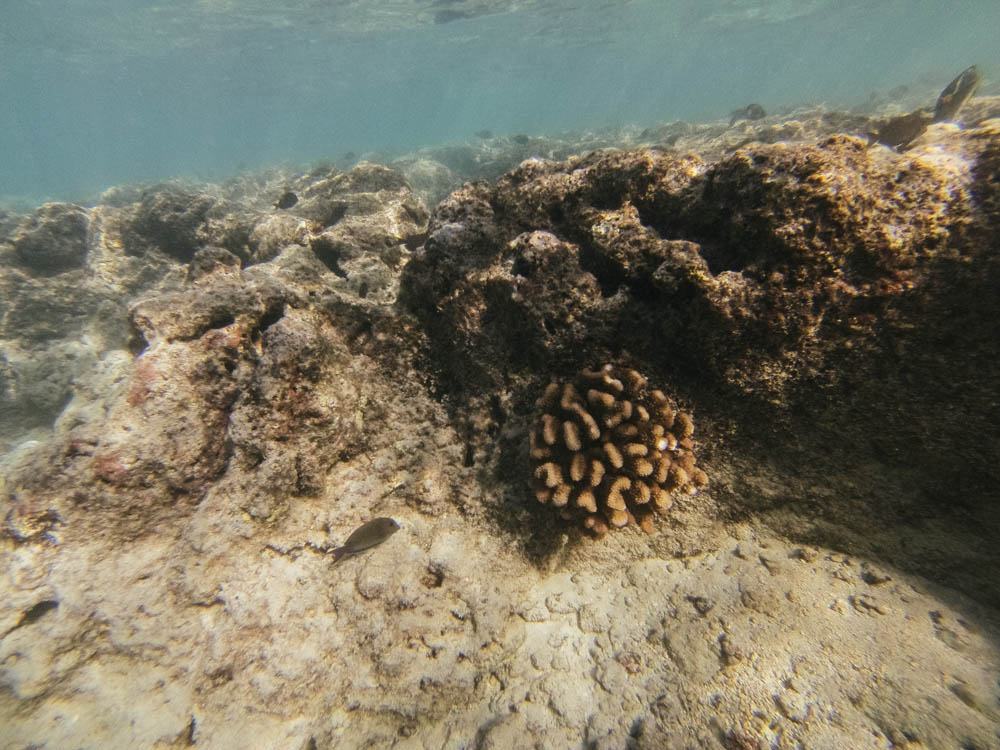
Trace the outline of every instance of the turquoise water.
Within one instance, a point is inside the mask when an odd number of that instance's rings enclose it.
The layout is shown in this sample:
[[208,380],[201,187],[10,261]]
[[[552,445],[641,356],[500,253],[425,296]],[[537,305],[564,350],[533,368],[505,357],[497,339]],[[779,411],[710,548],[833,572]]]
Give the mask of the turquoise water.
[[811,102],[846,108],[900,85],[926,88],[933,97],[958,71],[975,62],[987,81],[980,93],[994,92],[1000,73],[1000,1],[887,0],[877,3],[848,0],[697,1],[657,0],[367,0],[245,0],[5,0],[0,6],[0,199],[73,198],[122,182],[180,176],[208,179],[276,163],[335,159],[346,152],[400,154],[422,146],[472,139],[475,131],[540,134],[621,124],[652,125],[676,119],[703,120],[727,117],[730,110],[756,100],[769,110]]

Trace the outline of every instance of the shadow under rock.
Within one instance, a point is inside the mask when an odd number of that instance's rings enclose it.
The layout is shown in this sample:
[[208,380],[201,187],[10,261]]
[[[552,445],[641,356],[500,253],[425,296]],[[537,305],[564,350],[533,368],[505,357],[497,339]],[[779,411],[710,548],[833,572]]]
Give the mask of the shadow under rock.
[[[757,518],[791,542],[818,546],[885,563],[968,597],[989,608],[1000,608],[1000,500],[995,477],[986,477],[981,470],[955,471],[934,464],[912,446],[913,438],[901,429],[877,433],[872,426],[889,422],[884,410],[872,406],[863,415],[856,404],[840,402],[822,413],[820,409],[789,416],[760,403],[752,407],[744,400],[738,420],[730,415],[703,415],[710,421],[729,418],[732,431],[716,451],[715,462],[720,472],[713,478],[712,491],[726,520],[739,521]],[[942,445],[939,456],[948,455]]]
[[488,511],[492,521],[504,533],[520,541],[520,549],[532,565],[539,569],[546,569],[556,555],[566,546],[567,538],[571,541],[582,536],[582,532],[576,527],[557,516],[552,509],[537,502],[527,482],[529,469],[525,431],[523,440],[499,437],[496,444],[499,449],[494,461],[482,469],[481,482],[498,486],[499,502]]

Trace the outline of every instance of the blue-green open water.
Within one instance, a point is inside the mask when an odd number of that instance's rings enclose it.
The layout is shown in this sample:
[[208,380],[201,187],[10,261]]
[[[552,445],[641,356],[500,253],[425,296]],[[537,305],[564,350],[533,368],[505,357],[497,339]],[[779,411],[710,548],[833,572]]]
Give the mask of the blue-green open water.
[[881,0],[377,0],[3,0],[0,11],[0,199],[75,198],[117,183],[180,176],[208,180],[274,163],[332,160],[347,152],[397,154],[423,146],[471,139],[476,131],[541,134],[619,124],[654,125],[668,120],[712,120],[754,100],[768,109],[810,103],[847,107],[903,84],[938,90],[967,65],[977,64],[986,81],[981,93],[1000,91],[1000,1]]

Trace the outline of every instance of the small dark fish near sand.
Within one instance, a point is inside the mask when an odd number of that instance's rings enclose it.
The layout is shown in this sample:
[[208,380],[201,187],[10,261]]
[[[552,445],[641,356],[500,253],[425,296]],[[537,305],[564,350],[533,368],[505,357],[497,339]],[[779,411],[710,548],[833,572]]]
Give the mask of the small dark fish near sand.
[[963,106],[977,91],[981,83],[981,78],[975,65],[967,68],[953,80],[949,84],[942,92],[936,103],[934,115],[934,122],[953,120]]
[[350,556],[379,544],[387,539],[401,527],[393,518],[379,517],[367,522],[351,533],[343,545],[330,551],[334,558],[334,564],[344,557]]
[[898,151],[904,150],[933,123],[954,120],[965,103],[977,92],[982,80],[977,68],[974,64],[964,70],[946,86],[939,96],[932,114],[928,108],[874,122],[875,128],[867,134],[870,142],[877,141]]
[[298,203],[298,197],[293,191],[285,191],[274,204],[274,207],[278,209],[287,209],[292,207]]
[[751,103],[742,108],[735,110],[731,112],[730,127],[738,121],[743,119],[753,121],[762,119],[767,116],[764,109],[759,103]]

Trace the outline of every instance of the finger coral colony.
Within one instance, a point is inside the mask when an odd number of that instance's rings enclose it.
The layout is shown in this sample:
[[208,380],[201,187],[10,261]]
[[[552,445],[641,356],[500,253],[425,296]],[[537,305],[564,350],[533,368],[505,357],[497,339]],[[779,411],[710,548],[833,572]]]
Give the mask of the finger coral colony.
[[692,417],[679,409],[660,390],[648,388],[647,379],[633,369],[619,369],[609,364],[597,371],[584,370],[570,383],[551,382],[537,403],[537,418],[530,435],[531,482],[538,501],[554,506],[564,519],[578,519],[599,538],[611,529],[635,522],[648,533],[652,533],[654,512],[669,510],[673,504],[672,495],[679,490],[693,495],[709,481],[705,472],[695,465]]

